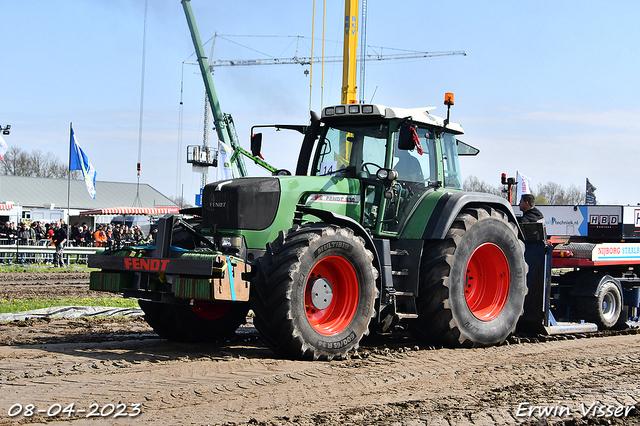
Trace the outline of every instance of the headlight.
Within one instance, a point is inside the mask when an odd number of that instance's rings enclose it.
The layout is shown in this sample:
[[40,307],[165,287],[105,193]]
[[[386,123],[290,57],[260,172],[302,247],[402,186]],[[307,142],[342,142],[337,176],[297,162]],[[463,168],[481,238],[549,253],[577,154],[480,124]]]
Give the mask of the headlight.
[[376,175],[379,180],[387,180],[392,181],[397,179],[398,177],[398,173],[396,170],[390,169],[386,169],[382,168],[377,171]]
[[221,248],[241,248],[242,246],[242,237],[240,236],[234,235],[236,236],[225,236],[221,237],[220,242]]

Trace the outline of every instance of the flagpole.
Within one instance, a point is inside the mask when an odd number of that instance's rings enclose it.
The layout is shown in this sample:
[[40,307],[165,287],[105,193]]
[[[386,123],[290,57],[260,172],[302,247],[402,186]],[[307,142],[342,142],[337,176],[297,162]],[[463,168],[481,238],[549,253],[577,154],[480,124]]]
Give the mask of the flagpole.
[[72,123],[70,123],[70,128],[69,147],[70,145],[69,152],[69,158],[68,177],[68,181],[67,202],[68,200],[67,207],[67,230],[68,228],[68,224],[70,216],[70,184],[71,164],[71,160],[72,138]]

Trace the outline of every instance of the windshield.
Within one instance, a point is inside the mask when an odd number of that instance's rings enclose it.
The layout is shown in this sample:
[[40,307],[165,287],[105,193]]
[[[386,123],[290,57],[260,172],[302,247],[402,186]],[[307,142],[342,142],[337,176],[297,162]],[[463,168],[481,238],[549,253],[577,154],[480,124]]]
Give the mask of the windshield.
[[[388,128],[386,124],[366,125],[355,125],[328,127],[321,140],[319,146],[320,152],[317,160],[315,169],[312,174],[316,175],[333,176],[351,168],[356,172],[367,171],[367,162],[383,168],[385,163]],[[376,167],[368,169],[375,174]]]

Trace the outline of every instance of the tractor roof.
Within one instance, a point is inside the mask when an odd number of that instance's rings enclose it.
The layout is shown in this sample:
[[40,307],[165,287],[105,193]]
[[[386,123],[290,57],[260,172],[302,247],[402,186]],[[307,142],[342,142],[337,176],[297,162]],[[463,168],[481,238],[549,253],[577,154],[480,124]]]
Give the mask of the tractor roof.
[[[337,105],[324,108],[322,112],[322,119],[331,121],[345,117],[349,117],[353,118],[360,117],[380,117],[386,119],[409,119],[415,122],[444,128],[445,126],[445,119],[433,115],[429,112],[437,107],[407,108],[397,108],[374,104],[350,104],[348,105]],[[450,132],[456,134],[464,134],[462,127],[456,123],[449,122],[445,127]]]

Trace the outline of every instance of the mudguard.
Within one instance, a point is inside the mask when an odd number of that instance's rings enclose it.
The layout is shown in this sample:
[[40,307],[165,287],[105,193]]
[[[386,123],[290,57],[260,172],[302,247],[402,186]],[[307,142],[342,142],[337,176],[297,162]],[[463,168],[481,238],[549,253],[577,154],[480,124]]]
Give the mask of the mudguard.
[[296,210],[302,213],[311,215],[319,218],[324,222],[350,228],[357,235],[363,238],[365,242],[365,246],[372,251],[377,263],[379,258],[375,245],[371,236],[362,226],[360,223],[349,217],[329,211],[321,210],[301,205],[297,205]]
[[[490,194],[485,193],[463,192],[447,192],[438,201],[434,210],[428,221],[422,238],[426,240],[433,239],[443,239],[460,211],[467,207],[476,207],[488,205],[505,213],[511,222],[518,224],[511,206],[506,199]],[[518,225],[518,235],[520,239],[524,239],[522,232]]]

